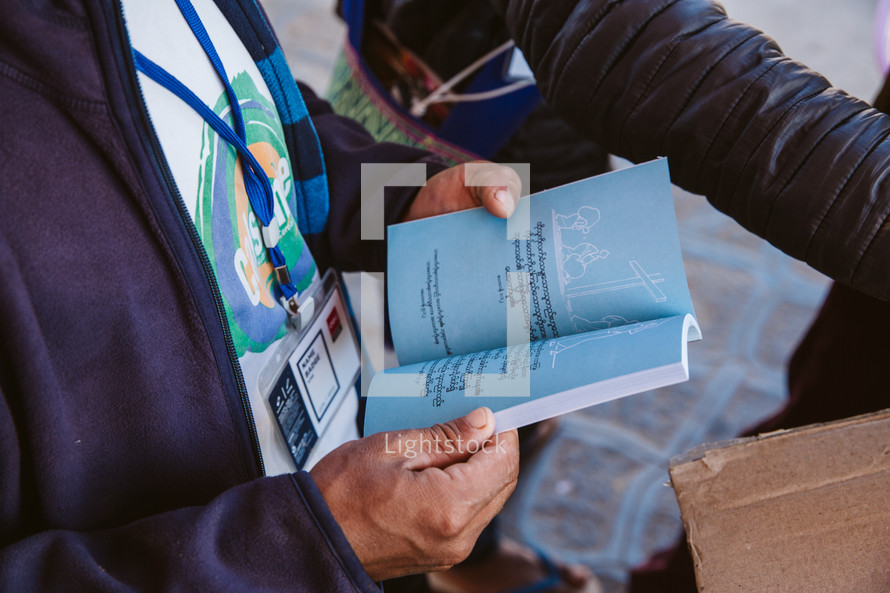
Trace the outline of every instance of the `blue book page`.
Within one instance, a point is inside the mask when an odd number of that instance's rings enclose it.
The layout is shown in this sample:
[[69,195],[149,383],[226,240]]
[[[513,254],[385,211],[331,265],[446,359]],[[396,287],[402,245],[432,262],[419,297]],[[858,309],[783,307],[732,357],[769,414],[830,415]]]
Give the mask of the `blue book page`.
[[[365,417],[365,434],[427,426],[459,417],[480,406],[487,406],[495,412],[499,430],[513,428],[572,410],[686,379],[686,340],[698,337],[698,328],[691,316],[674,316],[557,338],[395,368],[377,374],[371,383]],[[524,405],[539,404],[505,425],[498,417],[498,413]],[[542,406],[545,400],[559,397],[565,394],[556,406]]]
[[479,208],[389,227],[387,284],[391,330],[398,361],[404,365],[614,327],[671,316],[693,314],[678,238],[667,161],[661,159],[542,192],[522,200],[510,221],[498,219]]

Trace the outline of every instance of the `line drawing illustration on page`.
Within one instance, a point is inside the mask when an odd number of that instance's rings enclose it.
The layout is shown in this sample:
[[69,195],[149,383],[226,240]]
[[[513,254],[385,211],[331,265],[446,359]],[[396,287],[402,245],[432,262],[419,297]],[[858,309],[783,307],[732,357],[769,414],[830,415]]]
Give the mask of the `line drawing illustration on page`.
[[619,315],[608,315],[596,321],[592,321],[576,314],[572,314],[571,319],[572,325],[575,333],[582,333],[637,323],[639,320],[629,320]]
[[[563,296],[567,296],[567,285],[582,278],[587,272],[589,266],[598,260],[606,259],[609,255],[609,251],[605,249],[600,249],[591,243],[586,236],[590,233],[591,228],[599,222],[601,218],[600,209],[583,205],[575,213],[568,215],[561,214],[552,209],[554,250],[559,255],[556,259],[558,271],[558,279]],[[582,234],[574,245],[568,243],[568,236]],[[564,231],[567,236],[564,240]]]
[[[629,325],[618,325],[590,333],[559,338],[549,340],[548,344],[552,358],[552,363],[551,368],[555,368],[557,357],[561,353],[571,349],[589,341],[603,339],[623,334],[632,335],[661,325],[668,321],[668,318],[662,318],[639,323],[633,323]],[[621,317],[619,316],[605,316],[603,321],[610,317]]]
[[567,229],[580,231],[587,235],[590,230],[600,219],[600,212],[598,208],[583,206],[575,213],[568,216],[557,214],[554,210],[554,226],[558,229]]
[[657,303],[665,302],[667,297],[656,284],[664,283],[664,278],[661,273],[647,273],[637,260],[630,260],[629,265],[634,275],[630,277],[617,280],[600,282],[574,287],[567,287],[565,294],[567,299],[607,292],[643,287]]

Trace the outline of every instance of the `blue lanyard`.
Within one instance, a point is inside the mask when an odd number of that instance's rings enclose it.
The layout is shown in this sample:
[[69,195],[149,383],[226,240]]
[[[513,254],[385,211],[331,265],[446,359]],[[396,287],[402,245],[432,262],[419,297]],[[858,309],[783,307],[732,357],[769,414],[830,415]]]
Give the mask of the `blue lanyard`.
[[223,84],[230,105],[234,123],[234,130],[188,88],[171,74],[136,50],[133,50],[136,69],[144,74],[177,96],[196,111],[219,135],[235,148],[241,158],[244,182],[250,205],[261,224],[263,240],[281,290],[285,309],[293,316],[297,315],[298,304],[296,298],[297,291],[291,279],[287,262],[278,244],[280,233],[278,225],[274,220],[274,197],[269,179],[248,148],[246,142],[246,134],[241,108],[236,95],[230,84],[222,63],[200,18],[189,0],[175,0],[186,21],[207,55]]

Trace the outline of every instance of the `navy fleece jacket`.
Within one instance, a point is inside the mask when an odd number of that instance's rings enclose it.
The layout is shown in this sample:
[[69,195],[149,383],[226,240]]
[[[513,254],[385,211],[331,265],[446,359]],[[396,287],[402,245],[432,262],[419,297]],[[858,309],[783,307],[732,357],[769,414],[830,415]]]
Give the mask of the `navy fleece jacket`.
[[[0,24],[0,426],[0,591],[376,591],[307,473],[264,478],[239,387],[240,377],[214,296],[214,283],[174,201],[174,192],[139,98],[119,6],[110,0],[62,0],[50,3],[3,0]],[[324,103],[304,88],[306,101],[321,141],[332,199],[325,231],[307,238],[320,267],[382,268],[383,244],[359,241],[360,164],[364,162],[430,162],[430,175],[445,166],[423,151],[374,142],[358,125],[333,115]],[[267,47],[274,38],[253,1],[219,0],[219,4],[248,47]],[[388,221],[394,220],[409,204],[413,190],[406,188],[388,194]]]

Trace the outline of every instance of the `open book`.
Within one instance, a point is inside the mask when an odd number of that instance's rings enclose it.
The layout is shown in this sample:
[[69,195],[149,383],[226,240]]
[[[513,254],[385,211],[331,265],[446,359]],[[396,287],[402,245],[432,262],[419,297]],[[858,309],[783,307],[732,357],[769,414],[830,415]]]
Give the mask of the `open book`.
[[688,379],[687,341],[701,339],[684,272],[666,159],[661,159],[534,194],[520,202],[515,214],[507,221],[497,219],[480,208],[389,226],[387,282],[391,330],[396,354],[402,366],[377,373],[369,387],[364,434],[424,426],[453,419],[483,405],[494,410],[498,431],[514,428],[595,404]]

